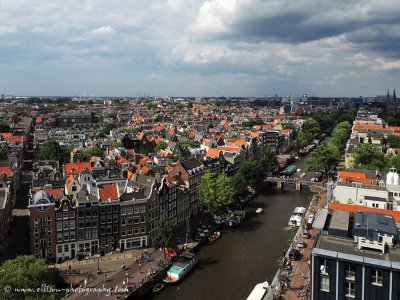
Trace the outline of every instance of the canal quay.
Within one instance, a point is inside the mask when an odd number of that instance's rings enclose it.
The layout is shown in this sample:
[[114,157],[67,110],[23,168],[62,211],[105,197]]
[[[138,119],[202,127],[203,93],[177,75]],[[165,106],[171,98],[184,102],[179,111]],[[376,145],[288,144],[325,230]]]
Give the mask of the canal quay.
[[[246,220],[236,229],[226,228],[222,233],[222,237],[214,243],[204,245],[198,253],[199,263],[195,269],[179,285],[167,286],[159,293],[145,298],[158,300],[205,299],[209,300],[218,299],[246,299],[256,284],[267,280],[271,282],[278,270],[278,260],[282,257],[284,250],[288,250],[289,242],[297,230],[287,228],[288,221],[295,207],[300,206],[308,207],[313,196],[313,193],[280,190],[265,188],[246,206]],[[260,214],[256,214],[256,208],[264,208]]]

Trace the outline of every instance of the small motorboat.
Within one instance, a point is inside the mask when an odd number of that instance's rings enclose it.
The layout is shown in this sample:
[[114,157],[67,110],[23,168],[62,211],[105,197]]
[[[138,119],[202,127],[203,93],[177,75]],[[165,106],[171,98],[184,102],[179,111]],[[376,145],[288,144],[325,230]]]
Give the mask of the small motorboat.
[[256,213],[260,213],[264,210],[261,208],[257,208],[256,211]]
[[216,231],[212,233],[208,238],[209,242],[212,242],[220,238],[221,234],[219,231]]
[[156,283],[158,284],[154,285],[153,290],[152,288],[153,293],[156,293],[160,291],[164,288],[165,285],[162,283]]

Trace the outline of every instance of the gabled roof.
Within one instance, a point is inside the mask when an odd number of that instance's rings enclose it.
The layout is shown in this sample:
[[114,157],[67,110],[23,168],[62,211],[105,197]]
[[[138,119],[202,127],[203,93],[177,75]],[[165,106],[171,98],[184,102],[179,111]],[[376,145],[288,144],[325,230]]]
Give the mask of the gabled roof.
[[65,174],[70,174],[77,175],[82,172],[85,168],[89,171],[92,171],[92,167],[90,162],[78,162],[74,163],[66,163],[65,166]]
[[0,167],[0,177],[3,173],[7,175],[7,177],[12,177],[13,175],[13,173],[10,167]]
[[218,158],[220,153],[220,150],[219,150],[215,148],[210,148],[207,152],[205,156],[207,157],[214,158]]
[[114,184],[110,184],[100,185],[98,186],[99,190],[99,195],[100,201],[109,201],[107,200],[115,201],[119,200],[118,186],[115,182]]
[[68,185],[73,181],[75,180],[74,176],[72,174],[67,178],[66,183],[66,185]]

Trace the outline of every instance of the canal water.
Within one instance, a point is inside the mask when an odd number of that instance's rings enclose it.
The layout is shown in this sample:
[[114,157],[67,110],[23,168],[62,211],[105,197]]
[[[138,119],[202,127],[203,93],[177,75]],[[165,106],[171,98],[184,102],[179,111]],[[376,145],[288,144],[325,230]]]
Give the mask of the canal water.
[[[312,197],[312,193],[286,191],[282,191],[266,188],[246,206],[247,213],[245,222],[235,229],[228,228],[224,230],[220,239],[214,243],[204,245],[198,253],[199,263],[193,271],[177,286],[167,286],[160,292],[151,298],[158,300],[203,300],[246,299],[255,285],[266,280],[271,282],[277,270],[277,262],[279,258],[288,247],[289,241],[294,234],[294,230],[287,227],[288,220],[296,206],[308,206]],[[259,207],[264,209],[259,215],[254,211]]]

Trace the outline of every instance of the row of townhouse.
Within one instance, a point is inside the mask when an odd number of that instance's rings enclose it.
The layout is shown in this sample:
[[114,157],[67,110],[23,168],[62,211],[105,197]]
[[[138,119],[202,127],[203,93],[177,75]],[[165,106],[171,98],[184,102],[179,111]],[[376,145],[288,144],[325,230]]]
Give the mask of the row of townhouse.
[[183,224],[192,216],[198,213],[201,209],[199,192],[197,186],[206,168],[197,158],[180,161],[168,175],[147,176],[133,173],[129,173],[127,178],[95,178],[90,170],[84,168],[72,173],[66,178],[62,187],[53,187],[48,183],[45,188],[33,189],[29,202],[31,238],[31,248],[32,254],[39,258],[57,261],[75,257],[78,253],[87,254],[99,253],[103,254],[118,248],[123,250],[149,246],[156,237],[156,224],[160,217],[165,217],[175,224]]

